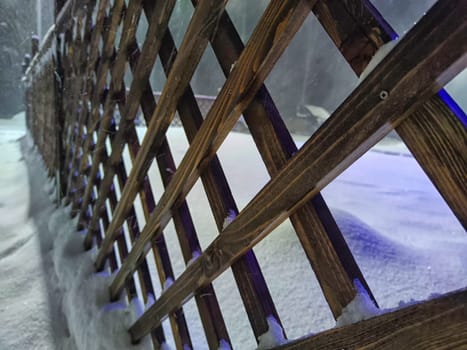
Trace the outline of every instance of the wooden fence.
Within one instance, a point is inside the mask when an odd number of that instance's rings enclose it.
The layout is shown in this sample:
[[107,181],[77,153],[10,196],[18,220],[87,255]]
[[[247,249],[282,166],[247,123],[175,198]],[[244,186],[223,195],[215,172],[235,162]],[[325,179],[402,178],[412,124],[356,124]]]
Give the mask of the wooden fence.
[[[78,216],[80,229],[86,229],[85,249],[97,245],[99,251],[95,264],[97,271],[108,267],[117,273],[110,287],[110,299],[117,299],[123,290],[131,300],[140,289],[145,300],[155,292],[146,255],[152,250],[161,284],[170,279],[175,281],[128,330],[135,342],[150,333],[156,349],[166,340],[161,323],[169,317],[177,349],[193,345],[181,305],[191,298],[195,300],[210,349],[231,343],[212,283],[224,270],[231,268],[256,339],[268,330],[268,317],[272,316],[282,324],[252,248],[282,222],[289,217],[335,319],[358,293],[353,280],[359,280],[372,299],[376,301],[321,194],[321,190],[392,130],[396,130],[465,229],[467,224],[466,133],[461,114],[442,87],[467,66],[467,2],[462,0],[438,1],[300,149],[296,147],[268,91],[263,82],[308,15],[315,15],[357,76],[361,74],[376,51],[396,34],[368,0],[338,1],[310,0],[271,0],[245,45],[225,10],[226,1],[192,0],[194,11],[180,47],[176,47],[168,25],[176,0],[70,0],[57,2],[56,21],[26,73],[27,123],[51,174],[57,177],[61,197],[72,206],[72,214]],[[467,291],[460,291],[363,321],[283,344],[280,349],[364,349],[467,348]],[[216,153],[242,114],[271,179],[239,213]],[[226,80],[206,116],[202,115],[189,82],[208,44],[212,47]],[[185,197],[200,178],[220,233],[195,261],[191,260],[201,249]],[[190,145],[177,168],[165,135],[177,111]],[[169,221],[174,224],[187,269],[176,279],[174,275],[163,232]],[[168,77],[157,103],[148,77],[158,56]],[[165,190],[156,204],[148,171],[154,160],[160,171]],[[149,25],[145,41],[139,44],[134,36],[141,16],[145,16]],[[140,108],[148,128],[143,140],[138,139],[134,121]],[[136,201],[141,201],[145,222],[135,221]],[[133,165],[126,167],[121,154],[127,148]],[[131,83],[124,85],[127,69],[131,72]],[[233,220],[224,226],[225,218],[230,215]]]

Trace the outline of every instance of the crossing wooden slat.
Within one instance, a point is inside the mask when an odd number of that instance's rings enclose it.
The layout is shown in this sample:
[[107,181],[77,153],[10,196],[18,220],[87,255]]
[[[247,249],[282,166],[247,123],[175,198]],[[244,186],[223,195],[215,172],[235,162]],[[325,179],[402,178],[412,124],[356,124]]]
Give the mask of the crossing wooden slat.
[[369,0],[344,1],[338,0],[319,0],[313,8],[314,13],[337,47],[358,76],[362,73],[378,49],[384,44],[396,38],[397,35],[391,27],[379,13]]
[[[158,274],[162,287],[169,278],[174,280],[174,274],[168,253],[168,249],[162,234],[158,239],[151,242],[152,249],[154,253],[156,265],[158,270]],[[170,317],[175,343],[177,348],[192,347],[192,344],[184,314],[181,308],[173,312]],[[146,221],[154,205],[154,199],[152,190],[147,178],[144,182],[144,186],[140,193],[142,199],[141,203]],[[139,150],[139,143],[135,128],[133,126],[128,129],[128,144],[131,161],[133,162]],[[126,216],[127,220],[132,232],[130,238],[132,243],[140,236],[139,226],[136,220],[136,213],[133,205]],[[127,178],[125,169],[123,165],[120,168],[120,172],[125,172],[124,179],[120,184],[121,191],[127,182]],[[146,260],[142,260],[142,265],[147,266]],[[120,107],[124,109],[124,104],[120,102]],[[128,218],[132,218],[131,223],[128,220]],[[116,174],[120,178],[118,172],[118,168]]]
[[[458,44],[467,38],[467,11],[462,11],[460,16],[458,9],[467,10],[467,4],[460,1],[440,2],[433,7],[388,56],[349,97],[284,167],[258,194],[225,230],[205,251],[175,282],[164,294],[130,329],[130,333],[135,340],[143,336],[160,323],[170,311],[183,303],[200,287],[210,282],[228,267],[238,257],[257,243],[276,226],[299,208],[405,118],[409,116],[415,107],[431,96],[436,87],[444,84],[465,67],[466,48]],[[138,240],[111,287],[119,286],[118,278],[123,269],[128,269],[130,259],[138,244]],[[392,69],[397,64],[400,69]],[[382,90],[388,93],[381,95]]]
[[[219,16],[225,5],[224,1],[212,2],[204,0],[196,8],[186,33],[177,58],[174,63],[152,118],[141,146],[141,151],[130,172],[130,180],[122,194],[122,199],[109,229],[104,240],[103,249],[96,260],[96,269],[102,268],[106,254],[106,248],[112,244],[115,230],[121,225],[121,216],[127,211],[140,187],[153,158],[174,116],[178,100],[183,93],[189,83],[197,65],[207,45],[209,37],[213,34]],[[118,159],[120,154],[115,152],[113,159]],[[122,134],[119,141],[125,139]],[[156,139],[158,144],[152,144]]]
[[[178,198],[187,182],[187,180],[197,169],[215,136],[217,128],[223,123],[233,126],[243,110],[250,102],[262,84],[268,73],[306,17],[310,9],[310,3],[303,1],[274,1],[270,3],[253,34],[228,78],[176,172],[161,198],[150,220],[143,230],[140,238],[135,244],[128,258],[125,262],[111,287],[111,295],[117,293],[123,287],[124,276],[131,272],[144,249],[145,244],[158,230],[166,225],[170,218],[170,210]],[[97,267],[104,261],[107,252],[104,240],[103,246],[99,252],[96,262]],[[142,152],[145,147],[149,150],[153,140],[146,138],[143,141]],[[107,247],[111,244],[111,236],[107,236],[109,240]],[[224,119],[229,114],[228,122]],[[193,185],[195,180],[189,184]],[[142,176],[136,172],[137,176]]]
[[[99,56],[99,40],[103,34],[103,26],[105,18],[105,11],[108,4],[108,0],[99,1],[95,22],[92,26],[88,26],[88,30],[87,34],[89,38],[88,49],[88,56],[85,62],[85,89],[82,96],[83,102],[82,107],[86,112],[86,133],[82,142],[82,153],[81,157],[74,166],[74,172],[78,173],[80,177],[80,182],[84,182],[89,174],[85,174],[88,166],[88,158],[93,135],[96,128],[95,121],[97,118],[92,114],[97,112],[91,107],[97,103],[93,98],[93,93],[95,85],[96,63]],[[78,208],[83,207],[83,195],[86,187],[82,187],[76,191],[75,198],[73,202],[73,210],[78,210]],[[78,227],[83,227],[82,223],[79,222]],[[87,18],[92,19],[92,12]],[[107,38],[104,35],[104,42]],[[80,210],[80,213],[84,211]]]
[[[323,290],[324,295],[336,319],[341,314],[341,310],[355,297],[353,281],[358,278],[371,296],[372,294],[341,233],[321,195],[317,194],[311,202],[306,204],[290,218]],[[243,114],[248,127],[271,177],[275,175],[297,151],[296,147],[274,103],[265,86],[263,86]],[[228,76],[231,67],[237,59],[243,49],[243,44],[226,13],[220,21],[218,30],[212,41],[213,48],[225,75]]]
[[[206,336],[209,347],[214,349],[217,348],[222,340],[230,344],[230,340],[227,331],[214,290],[211,284],[202,289],[195,295],[195,299]],[[173,214],[173,219],[176,231],[178,236],[183,257],[187,265],[195,253],[201,251],[201,249],[187,204],[183,203]],[[165,140],[162,144],[160,150],[156,156],[162,179],[165,185],[170,181],[171,175],[164,169],[176,169],[167,141]],[[153,93],[150,85],[146,78],[146,85],[143,91],[141,102],[141,107],[147,123],[149,123],[152,113],[155,108],[155,102]],[[155,203],[148,179],[144,179],[143,186],[140,195],[148,205],[144,208],[146,219],[155,208]],[[150,1],[144,1],[144,9],[148,15],[154,10]],[[139,55],[139,50],[136,45],[131,50],[133,56]],[[164,38],[170,35],[167,30]],[[139,59],[135,57],[136,61]],[[161,59],[165,62],[164,58]]]
[[[125,12],[119,49],[111,70],[111,75],[110,88],[105,101],[104,110],[104,115],[100,122],[100,126],[95,151],[92,158],[92,166],[90,176],[91,180],[94,176],[100,163],[102,163],[102,151],[105,146],[105,141],[109,131],[115,106],[119,98],[123,98],[124,94],[123,85],[122,86],[127,56],[127,50],[129,45],[134,39],[136,28],[141,12],[141,0],[130,0],[128,7]],[[106,171],[101,186],[95,207],[96,207],[95,213],[98,213],[99,207],[101,207],[107,198],[115,173],[114,167],[118,164],[121,158],[115,159],[112,156],[115,148],[123,149],[123,145],[117,145],[119,141],[116,137],[112,143],[112,153],[104,166]],[[85,240],[85,247],[90,249],[94,230],[97,226],[99,216],[93,214]],[[87,206],[87,202],[92,188],[92,181],[90,181],[87,186],[83,200],[83,208]]]
[[[414,113],[414,117],[406,120],[398,127],[397,131],[419,163],[438,189],[461,223],[466,229],[467,221],[466,205],[462,202],[467,193],[465,187],[466,160],[462,156],[464,152],[460,151],[467,143],[465,139],[465,130],[450,107],[454,102],[445,103],[451,99],[446,92],[441,92],[445,99],[437,98],[424,104]],[[373,48],[377,48],[398,35],[394,32],[370,2],[366,0],[349,2],[331,1],[318,1],[313,10],[323,26],[354,70],[359,76],[362,70],[355,69],[351,52],[342,48],[345,42],[350,41],[355,48],[351,50],[355,53],[362,54],[362,49],[365,45],[361,40],[368,40],[372,42]],[[352,25],[356,25],[365,33],[366,37],[358,36],[352,37]],[[361,69],[366,67],[375,51],[368,51],[366,56],[361,62]],[[450,155],[445,157],[444,152]]]
[[[105,31],[103,36],[104,42],[98,65],[96,79],[92,93],[91,108],[91,114],[87,128],[88,132],[85,140],[82,160],[79,170],[82,173],[85,169],[84,164],[90,151],[90,147],[94,131],[96,131],[98,126],[100,131],[109,129],[111,121],[111,114],[109,113],[103,116],[101,121],[99,111],[101,103],[101,95],[104,89],[111,60],[114,49],[114,43],[117,30],[122,14],[122,9],[124,4],[124,0],[116,0],[111,10],[110,19],[106,27],[104,24],[105,18],[97,22],[94,32],[97,36],[103,30]],[[84,192],[78,223],[82,222],[88,205],[98,168],[99,153],[103,148],[103,140],[100,144],[95,146],[92,158],[97,160],[91,163],[91,169],[88,178],[88,183]],[[102,11],[105,9],[107,0],[100,3],[103,6]],[[92,65],[96,62],[88,62]],[[102,15],[106,12],[101,12]]]
[[[192,346],[181,307],[191,296],[195,297],[210,349],[217,349],[224,339],[230,343],[215,295],[206,298],[204,294],[214,292],[211,282],[228,267],[232,267],[255,337],[267,331],[266,315],[272,314],[280,321],[251,248],[286,218],[290,218],[334,316],[338,316],[355,295],[352,279],[358,279],[368,287],[319,191],[391,130],[396,130],[461,223],[466,229],[467,161],[464,150],[467,139],[465,116],[444,90],[438,90],[467,65],[467,4],[461,0],[439,1],[302,148],[297,150],[263,82],[279,55],[311,9],[357,75],[362,73],[377,49],[397,36],[369,0],[271,0],[245,50],[224,8],[226,0],[193,0],[198,33],[190,26],[179,55],[167,27],[175,1],[113,0],[111,13],[106,17],[109,0],[57,0],[56,43],[55,56],[46,62],[41,57],[51,49],[41,46],[29,72],[27,123],[50,174],[59,167],[61,189],[73,203],[72,213],[80,206],[80,227],[89,227],[85,246],[90,246],[94,238],[100,248],[95,267],[102,267],[108,257],[112,271],[117,269],[115,253],[124,261],[109,291],[113,299],[124,287],[131,298],[137,295],[135,281],[140,280],[144,299],[153,289],[145,254],[152,247],[161,281],[173,275],[162,232],[168,221],[173,220],[186,264],[200,247],[185,199],[194,184],[201,178],[220,234],[207,249],[129,330],[134,342],[150,332],[157,349],[165,339],[161,325],[163,319],[170,317],[175,333],[176,347]],[[467,348],[465,291],[359,323],[289,343],[279,348],[294,349],[363,348],[367,349],[418,348]],[[215,153],[242,113],[272,179],[227,228],[223,228],[223,220],[229,209],[238,210]],[[228,80],[207,117],[203,121],[189,81],[209,40]],[[164,171],[175,167],[165,135],[176,108],[191,145],[175,174]],[[158,52],[168,77],[161,103],[156,106],[148,78]],[[155,156],[166,189],[158,205],[154,200],[148,170]],[[133,121],[140,106],[150,127],[141,149]],[[143,6],[150,26],[139,51],[134,33]],[[142,233],[136,220],[135,200],[139,193],[147,223]],[[128,147],[135,166],[128,177],[122,158],[123,147]],[[127,72],[127,61],[133,74],[128,97],[123,77]],[[123,117],[118,127],[112,123],[117,104]],[[116,32],[122,34],[119,51],[114,46]],[[109,138],[113,146],[109,155],[105,148]],[[123,196],[118,198],[115,177]],[[203,7],[207,16],[196,17]],[[134,244],[131,253],[127,241],[128,237]],[[56,97],[50,87],[54,85],[58,90]],[[98,130],[97,143],[93,141]]]
[[[121,140],[125,137],[125,131],[129,128],[133,127],[133,123],[141,97],[143,88],[141,81],[144,77],[148,77],[150,73],[159,49],[162,35],[167,27],[170,14],[173,8],[174,1],[164,2],[160,1],[155,5],[158,12],[154,11],[152,16],[148,18],[149,26],[147,34],[148,40],[145,41],[145,45],[137,63],[133,70],[134,74],[127,103],[122,111],[122,119],[119,128],[117,140],[112,148],[113,157],[117,160],[109,160],[110,164],[117,161],[121,154],[125,143]],[[101,192],[102,198],[105,198],[105,193],[111,184],[111,180],[114,175],[110,168],[106,180],[107,187]],[[127,42],[129,46],[122,51],[120,57],[123,57],[124,53],[131,54],[133,48],[132,44],[134,40],[129,38]],[[121,217],[119,207],[115,216],[119,221]],[[89,246],[89,241],[91,236],[87,236],[86,245]],[[88,198],[87,194],[89,191],[85,193],[84,202]],[[163,14],[162,21],[157,17]],[[96,92],[99,94],[99,82]],[[112,51],[109,43],[108,52]],[[102,85],[105,79],[101,79]],[[111,228],[116,224],[112,223]],[[108,123],[104,123],[104,128],[107,124]]]
[[314,349],[318,350],[351,349],[379,350],[404,349],[424,350],[453,349],[462,349],[467,348],[467,291],[459,291],[423,303],[417,304],[378,316],[346,327],[336,328],[274,348],[286,350]]
[[465,114],[456,106],[454,101],[443,90],[421,106],[408,118],[398,125],[396,130],[414,156],[459,220],[465,229],[467,229],[467,156],[466,150],[467,140],[466,128],[456,114],[457,110],[465,119]]
[[[84,153],[82,147],[86,124],[89,117],[88,101],[87,92],[89,88],[89,83],[87,67],[84,63],[87,59],[88,52],[88,48],[91,43],[91,37],[89,34],[93,25],[92,20],[92,15],[96,1],[90,1],[87,6],[87,11],[83,19],[84,23],[83,34],[81,34],[81,27],[77,30],[80,40],[78,62],[76,73],[76,81],[74,85],[78,86],[80,93],[73,97],[75,100],[72,107],[72,113],[77,113],[77,134],[75,139],[72,153],[70,159],[66,160],[66,164],[70,164],[71,170],[68,179],[67,193],[66,196],[68,202],[72,201],[71,216],[76,215],[78,206],[82,192],[82,183],[79,171],[79,165]],[[73,198],[70,198],[70,191],[73,191]]]
[[[141,282],[140,285],[144,303],[148,302],[150,293],[155,298],[156,296],[150,275],[149,267],[146,261],[143,261],[137,271]],[[136,218],[136,213],[133,207],[127,215],[126,219],[130,241],[133,242],[139,234],[139,227]],[[127,180],[127,176],[123,160],[116,166],[116,176],[119,187],[123,188]],[[122,227],[117,241],[118,253],[122,260],[128,255],[128,249],[123,232]],[[150,333],[156,348],[166,341],[165,335],[161,325]],[[134,278],[130,278],[126,286],[127,295],[130,301],[137,296],[136,286]],[[118,203],[115,188],[111,188],[108,200],[110,205],[110,209],[113,213]],[[110,221],[108,217],[107,210],[103,210],[102,216],[104,232],[108,228]],[[99,247],[103,241],[101,232],[96,232],[97,247]],[[111,271],[113,272],[117,269],[116,262],[110,261]],[[106,150],[103,151],[104,161],[108,160],[108,155]],[[98,176],[98,180],[96,184],[99,189],[102,176]],[[180,315],[180,322],[186,323],[182,315]],[[180,338],[176,332],[175,341],[177,342]],[[111,258],[115,259],[115,254],[111,254]],[[114,264],[115,268],[111,268]],[[189,341],[187,345],[191,344]]]
[[[280,323],[280,319],[254,253],[250,251],[232,265],[232,271],[239,290],[254,334],[256,338],[268,330],[267,317],[271,315]],[[201,178],[218,230],[221,232],[227,212],[231,211],[237,213],[238,209],[218,159],[214,157],[206,168],[201,174]],[[187,88],[178,104],[178,111],[189,142],[191,144],[202,124],[203,118],[197,104],[191,88]],[[166,73],[169,72],[172,60],[176,55],[176,48],[170,33],[166,32],[160,54],[161,61]],[[177,169],[172,165],[168,164],[158,167],[162,169]],[[183,203],[174,207],[173,212],[177,212],[183,208]],[[162,145],[158,154],[166,154],[165,149]],[[177,215],[173,214],[173,219],[177,226]],[[166,180],[166,189],[170,182]],[[198,294],[204,294],[201,289]],[[198,246],[197,252],[202,251]],[[159,161],[159,155],[155,158]],[[161,176],[168,176],[166,173]]]

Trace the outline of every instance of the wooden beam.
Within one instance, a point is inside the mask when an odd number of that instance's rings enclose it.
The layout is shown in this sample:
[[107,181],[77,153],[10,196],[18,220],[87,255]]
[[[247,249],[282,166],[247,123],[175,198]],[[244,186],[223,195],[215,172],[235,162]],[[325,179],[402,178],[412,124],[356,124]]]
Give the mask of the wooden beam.
[[384,44],[396,38],[397,34],[379,13],[369,0],[355,0],[351,1],[331,0],[319,0],[313,8],[314,13],[328,34],[354,71],[359,77],[379,48]]
[[[444,90],[443,90],[421,106],[408,118],[399,125],[396,130],[421,166],[459,220],[463,227],[467,230],[467,154],[466,150],[467,140],[467,133],[466,128],[456,114],[456,110],[463,113],[460,109]],[[452,110],[449,106],[453,106]]]
[[87,3],[91,0],[67,0],[66,2],[60,10],[56,17],[55,22],[56,29],[57,33],[62,33],[70,29],[73,23],[73,19],[77,16],[82,15],[85,10]]
[[422,350],[461,349],[467,349],[467,294],[466,290],[448,294],[441,297],[407,307],[341,328],[336,328],[274,348],[278,350],[306,350],[310,349],[317,350],[352,349],[379,350],[404,349]]
[[[402,40],[399,44],[333,114],[288,163],[258,194],[225,230],[205,251],[175,282],[162,296],[130,329],[131,338],[138,340],[161,322],[167,314],[188,300],[197,289],[210,282],[231,265],[233,261],[251,248],[349,166],[412,112],[416,106],[428,98],[439,85],[443,85],[464,68],[467,57],[467,2],[458,1],[438,2]],[[153,231],[145,234],[144,229],[141,235],[111,286],[115,292],[135,265],[144,248],[145,240]],[[171,183],[175,182],[176,173]],[[203,126],[208,122],[207,117]]]
[[[336,318],[340,315],[343,308],[354,299],[356,292],[354,288],[353,281],[358,278],[371,296],[372,294],[368,286],[322,196],[318,194],[308,203],[290,217],[291,221],[318,280],[333,314]],[[243,114],[246,123],[255,142],[259,152],[271,177],[274,177],[293,155],[297,152],[297,148],[284,123],[266,87],[263,86]],[[224,13],[220,20],[218,29],[211,43],[226,78],[230,73],[231,66],[237,61],[244,47],[228,15]],[[205,172],[200,167],[201,177]]]
[[[99,65],[97,69],[97,74],[92,93],[91,108],[91,115],[89,119],[87,136],[83,148],[84,155],[80,164],[80,172],[85,171],[85,163],[87,156],[91,150],[93,134],[99,126],[100,133],[109,129],[112,115],[109,113],[105,114],[103,118],[100,118],[101,99],[101,95],[104,90],[114,46],[115,36],[122,16],[123,0],[116,0],[111,10],[110,21],[105,27],[104,20],[96,23],[95,33],[98,34],[100,30],[104,30],[104,44],[101,55],[99,59]],[[100,162],[99,161],[105,139],[101,138],[100,143],[94,147],[91,168],[88,178],[88,183],[84,192],[82,202],[81,211],[79,215],[78,224],[82,222],[88,206]]]
[[[271,2],[262,17],[237,63],[233,69],[202,125],[170,183],[163,195],[150,220],[143,230],[140,238],[135,244],[131,252],[111,286],[111,295],[116,295],[122,287],[126,276],[131,273],[144,250],[147,241],[151,239],[159,229],[165,227],[169,220],[171,208],[179,197],[184,188],[188,190],[186,183],[195,184],[187,181],[194,173],[209,149],[218,128],[223,123],[233,126],[243,110],[255,96],[269,72],[307,16],[311,5],[306,1],[281,1],[277,0]],[[99,252],[96,263],[101,264],[105,259],[107,253],[104,240],[103,248]],[[149,150],[153,140],[145,138],[142,148],[143,151],[145,142],[150,144],[145,148]],[[142,177],[142,173],[136,173],[138,177]],[[107,249],[112,245],[110,240]],[[229,115],[228,121],[223,120]]]
[[[273,315],[280,324],[280,319],[254,253],[250,251],[240,258],[231,266],[234,278],[238,288],[254,334],[256,338],[268,330],[267,316]],[[218,230],[221,231],[228,211],[239,212],[219,160],[215,155],[210,161],[208,165],[201,173],[201,178]],[[190,145],[204,121],[190,86],[185,91],[177,106],[181,122],[186,133]],[[165,71],[168,72],[177,50],[169,32],[166,32],[160,54],[161,61]],[[177,226],[177,213],[183,208],[184,203],[172,209],[174,225]],[[158,154],[168,154],[162,145]],[[220,32],[220,28],[225,12],[222,16],[216,33]],[[156,156],[157,161],[166,157]],[[196,293],[203,294],[203,288]],[[158,167],[165,170],[168,166]],[[173,166],[168,167],[172,169],[177,169]],[[169,180],[164,185],[168,186]],[[200,248],[196,251],[201,252]]]
[[[195,300],[199,310],[200,316],[206,336],[210,348],[217,348],[222,339],[230,344],[228,333],[220,309],[215,292],[211,284],[202,289],[195,296]],[[176,231],[178,236],[183,257],[186,264],[193,258],[194,252],[200,252],[201,250],[196,234],[195,228],[187,205],[185,203],[181,207],[174,211],[173,218]],[[168,142],[164,141],[156,157],[162,180],[165,186],[170,181],[171,175],[165,169],[175,169],[175,163],[172,157]],[[155,202],[150,183],[148,179],[146,178],[140,191],[140,196],[143,203],[143,209],[146,220],[148,220],[155,207]],[[148,124],[156,105],[152,89],[146,78],[146,85],[143,91],[141,102],[141,107],[146,121]],[[135,46],[131,50],[133,58],[138,62],[139,50],[135,42]],[[153,249],[157,250],[161,243],[160,238],[156,242],[152,241]],[[158,276],[164,278],[169,277],[174,279],[173,272],[168,277],[166,272],[162,271]],[[151,5],[148,0],[145,5],[145,9],[150,12],[148,9]],[[129,64],[132,66],[132,59]]]
[[[122,94],[124,72],[127,58],[127,48],[134,39],[137,27],[135,24],[138,23],[141,11],[141,0],[130,0],[123,23],[122,34],[118,52],[111,70],[111,74],[110,89],[105,101],[104,110],[104,116],[100,122],[99,132],[94,153],[92,159],[92,165],[90,177],[92,179],[102,161],[102,151],[105,146],[105,141],[109,132],[116,103],[121,96],[115,96],[119,93]],[[115,167],[119,162],[122,157],[115,157],[116,149],[123,150],[123,146],[116,136],[112,143],[112,152],[109,157],[109,160],[104,164],[105,172],[104,178],[102,182],[92,219],[84,242],[85,248],[90,249],[92,242],[92,236],[94,231],[97,226],[99,217],[98,212],[105,202],[112,184],[115,173]],[[86,200],[88,200],[92,187],[92,181],[88,182],[83,201],[83,205],[87,205]]]
[[[132,204],[155,155],[163,140],[166,131],[174,117],[178,101],[187,87],[207,45],[209,37],[213,34],[217,26],[217,21],[225,6],[225,1],[212,1],[203,0],[196,8],[175,61],[172,68],[148,127],[138,156],[129,175],[130,179],[122,194],[122,199],[107,233],[101,250],[95,262],[96,269],[101,269],[105,262],[107,251],[115,238],[115,234],[122,222],[121,218]],[[116,151],[112,159],[118,159],[120,154]],[[116,142],[116,149],[121,146]],[[123,141],[123,134],[119,141]]]
[[[467,195],[465,174],[467,173],[465,155],[461,149],[467,144],[465,129],[449,106],[455,102],[443,91],[442,98],[434,98],[422,106],[415,112],[413,117],[406,119],[396,130],[460,221],[464,228],[467,228],[467,204],[463,203]],[[331,0],[331,1],[318,1],[313,10],[319,20],[343,55],[358,75],[367,65],[377,49],[397,35],[368,0],[361,0],[348,2],[344,1]],[[358,57],[356,66],[354,57]],[[366,52],[365,48],[373,48]],[[451,101],[446,105],[446,99]]]

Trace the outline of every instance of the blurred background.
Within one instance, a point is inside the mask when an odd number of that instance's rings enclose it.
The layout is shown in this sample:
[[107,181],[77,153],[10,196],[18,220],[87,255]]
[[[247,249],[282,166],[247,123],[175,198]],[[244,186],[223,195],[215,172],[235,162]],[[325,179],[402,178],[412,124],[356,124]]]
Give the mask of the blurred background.
[[[269,77],[266,83],[275,101],[291,132],[309,135],[333,112],[358,84],[359,80],[328,37],[314,16],[310,15],[305,24],[285,52]],[[21,65],[24,55],[31,52],[30,38],[33,33],[42,37],[53,22],[54,0],[0,0],[0,118],[8,118],[24,108],[21,86]],[[373,5],[378,9],[401,38],[437,0],[372,0]],[[225,79],[217,64],[213,51],[208,47],[192,80],[192,87],[196,94],[215,96],[224,83]],[[269,2],[266,0],[230,0],[226,8],[245,43],[248,39],[258,18]],[[169,26],[179,46],[188,23],[188,15],[194,11],[190,0],[178,0]],[[449,85],[448,90],[462,107],[467,111],[467,72],[465,71]],[[165,76],[158,61],[151,74],[151,83],[155,91],[160,91],[165,81]],[[139,43],[143,40],[148,26],[143,15],[137,33]],[[128,75],[127,82],[132,78]]]

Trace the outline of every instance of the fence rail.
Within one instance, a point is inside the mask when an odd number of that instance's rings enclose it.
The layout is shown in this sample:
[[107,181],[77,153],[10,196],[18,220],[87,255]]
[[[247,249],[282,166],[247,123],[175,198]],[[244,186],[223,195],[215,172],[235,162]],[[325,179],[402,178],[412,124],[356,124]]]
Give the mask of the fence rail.
[[[356,74],[361,75],[378,49],[395,38],[396,34],[369,1],[271,0],[245,45],[225,9],[226,1],[192,0],[194,10],[181,45],[177,48],[168,25],[176,0],[161,1],[141,0],[56,1],[56,25],[52,28],[26,74],[27,123],[50,171],[58,180],[61,198],[72,207],[72,214],[78,216],[79,227],[87,230],[84,246],[88,249],[97,244],[99,251],[95,264],[97,270],[109,268],[117,273],[110,287],[110,299],[117,299],[123,290],[131,301],[140,291],[145,302],[155,294],[151,266],[155,264],[161,285],[174,282],[128,331],[135,342],[150,333],[156,349],[166,341],[161,322],[169,317],[177,349],[193,345],[182,305],[194,297],[210,349],[232,343],[212,283],[224,270],[231,268],[256,340],[268,331],[271,316],[281,325],[281,321],[252,247],[289,217],[335,319],[358,294],[354,281],[358,280],[377,306],[377,297],[371,291],[320,191],[392,130],[396,130],[463,226],[467,227],[466,131],[459,111],[442,87],[467,66],[467,3],[461,0],[439,1],[400,42],[298,151],[264,81],[307,17],[314,14]],[[284,345],[291,349],[359,347],[381,348],[382,344],[413,344],[413,340],[429,334],[448,345],[467,346],[465,291],[347,327],[339,328]],[[242,116],[271,179],[244,208],[239,211],[216,152]],[[203,252],[186,198],[199,178],[203,185],[219,234]],[[195,95],[189,83],[208,44],[212,48],[227,81],[213,99]],[[177,168],[166,134],[176,114],[190,145]],[[187,269],[176,279],[163,232],[172,220]],[[155,96],[150,81],[151,71],[158,57],[167,77],[161,93]],[[154,183],[148,173],[153,163],[159,168],[164,191],[156,203]],[[141,16],[146,17],[148,27],[144,42],[138,43],[136,33]],[[148,128],[143,139],[139,137],[135,123],[142,116]],[[430,333],[442,323],[454,331]],[[137,218],[139,205],[143,212],[143,220]],[[403,327],[395,336],[395,327]],[[131,161],[123,159],[126,151]]]

